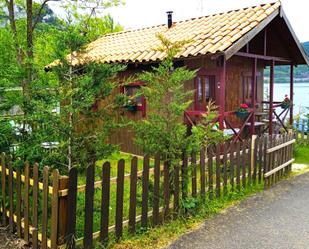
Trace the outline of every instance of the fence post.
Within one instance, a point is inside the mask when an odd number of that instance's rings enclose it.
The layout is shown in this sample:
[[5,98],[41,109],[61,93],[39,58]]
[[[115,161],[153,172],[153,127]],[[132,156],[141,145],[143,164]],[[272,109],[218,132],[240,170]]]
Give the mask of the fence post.
[[255,142],[257,138],[257,135],[252,135],[251,144],[250,159],[251,159],[250,163],[251,167],[249,168],[251,168],[251,172],[249,172],[251,175],[252,170],[254,170],[254,165],[255,161],[254,163],[255,157],[254,158],[255,151],[255,147],[256,143]]
[[[58,236],[57,241],[58,239],[58,245],[61,245],[65,243],[66,232],[67,226],[67,217],[68,197],[67,195],[65,196],[58,196]],[[60,176],[59,181],[59,191],[62,190],[68,189],[69,177],[67,176]]]
[[2,183],[1,184],[2,190],[1,188],[2,194],[2,198],[1,202],[2,208],[2,225],[6,226],[6,163],[5,159],[6,159],[5,153],[2,153],[1,156],[1,168],[2,172],[1,179]]

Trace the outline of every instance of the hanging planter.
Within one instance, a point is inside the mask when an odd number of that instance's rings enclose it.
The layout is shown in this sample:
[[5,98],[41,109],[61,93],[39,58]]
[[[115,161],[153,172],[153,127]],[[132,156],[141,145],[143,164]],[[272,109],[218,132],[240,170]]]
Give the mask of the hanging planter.
[[286,94],[284,99],[282,103],[281,102],[280,107],[283,109],[287,109],[291,106],[291,102],[290,99],[289,99],[287,94]]
[[247,118],[249,114],[248,109],[248,105],[244,103],[242,104],[241,104],[237,111],[235,113],[236,116],[241,119],[245,119]]
[[135,105],[126,105],[124,108],[128,111],[132,112],[136,112],[137,110],[137,106]]
[[135,113],[137,110],[137,104],[134,98],[130,98],[130,96],[126,103],[124,107],[125,107],[125,109],[133,113]]
[[246,119],[249,113],[248,111],[246,112],[236,111],[235,114],[238,118],[242,119]]

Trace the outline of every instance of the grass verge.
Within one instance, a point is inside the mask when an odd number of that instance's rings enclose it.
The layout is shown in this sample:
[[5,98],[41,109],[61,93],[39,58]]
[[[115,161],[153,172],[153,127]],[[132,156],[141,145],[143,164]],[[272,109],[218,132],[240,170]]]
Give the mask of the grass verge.
[[[199,226],[205,220],[219,213],[226,208],[234,205],[249,196],[263,190],[263,184],[257,184],[246,188],[239,192],[231,192],[228,196],[210,201],[206,199],[205,203],[200,203],[196,209],[192,210],[186,216],[182,216],[175,220],[168,221],[164,226],[160,226],[146,230],[141,228],[138,229],[136,235],[132,236],[125,231],[124,235],[121,241],[116,242],[112,238],[106,248],[127,249],[140,249],[161,248],[169,244],[183,234]],[[104,248],[103,246],[97,243],[96,248]]]

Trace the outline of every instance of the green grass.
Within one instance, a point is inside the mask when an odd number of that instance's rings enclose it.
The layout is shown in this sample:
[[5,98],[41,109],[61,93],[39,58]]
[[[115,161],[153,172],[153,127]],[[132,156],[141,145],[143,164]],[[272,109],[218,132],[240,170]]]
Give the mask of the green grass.
[[294,151],[295,163],[301,164],[305,164],[309,165],[309,146],[303,146],[297,145]]
[[[120,159],[124,159],[125,163],[125,174],[130,174],[131,165],[131,161],[134,156],[130,154],[118,152],[115,152],[110,156],[106,159],[103,159],[96,162],[95,177],[96,181],[100,180],[102,176],[102,168],[104,163],[108,161],[111,165],[111,178],[116,177],[117,175],[117,166],[118,162]],[[85,184],[86,180],[86,178],[85,174],[79,176],[78,180],[78,184],[80,185]],[[138,157],[138,171],[141,171],[143,167],[143,161],[142,157]],[[154,168],[154,160],[150,159],[150,168]]]
[[[161,226],[154,228],[147,229],[147,230],[139,228],[134,236],[130,235],[125,228],[123,238],[117,242],[112,238],[111,238],[107,248],[125,249],[139,249],[162,248],[170,243],[181,235],[199,226],[204,220],[209,218],[216,214],[220,213],[224,209],[237,203],[241,200],[263,189],[263,184],[259,184],[257,185],[248,187],[238,192],[237,191],[229,194],[228,196],[210,201],[206,199],[205,203],[202,203],[200,199],[199,207],[193,210],[187,216],[182,216],[175,220],[172,220]],[[97,243],[95,249],[103,248],[103,246]]]
[[[95,173],[95,180],[99,182],[102,178],[102,165],[108,160],[111,164],[111,178],[116,177],[117,175],[117,164],[120,159],[125,159],[125,174],[130,174],[132,155],[125,153],[114,153],[108,158],[103,160],[99,160],[96,164]],[[77,219],[76,230],[78,238],[83,237],[84,222],[85,208],[85,193],[80,191],[77,195]],[[101,207],[101,199],[102,192],[100,188],[96,188],[94,194],[94,204],[93,231],[100,231]],[[116,200],[116,183],[112,183],[110,191],[110,209],[109,224],[111,225],[115,224]],[[124,182],[124,193],[123,210],[124,220],[128,219],[129,212],[130,184],[130,179],[126,178]],[[141,206],[142,184],[141,178],[139,176],[137,186],[137,215],[141,214]],[[86,183],[86,178],[85,174],[81,174],[78,178],[78,185],[82,185]],[[138,171],[141,171],[143,167],[143,159],[140,157],[138,157]],[[154,160],[150,159],[150,168],[154,167]],[[149,199],[149,207],[152,207],[152,201],[153,200]],[[150,183],[152,180],[152,176],[150,176]]]

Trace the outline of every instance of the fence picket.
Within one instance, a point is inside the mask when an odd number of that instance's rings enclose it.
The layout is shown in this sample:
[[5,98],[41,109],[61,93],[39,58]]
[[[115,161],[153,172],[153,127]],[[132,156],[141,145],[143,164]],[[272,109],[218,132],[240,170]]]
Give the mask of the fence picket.
[[247,156],[247,141],[244,141],[242,144],[241,148],[242,150],[242,154],[241,159],[242,157],[241,163],[242,179],[242,187],[245,188],[246,186],[246,169],[247,165],[246,164],[248,163]]
[[2,225],[6,226],[6,166],[5,153],[2,153],[1,156],[2,176],[1,181],[2,195],[2,199],[1,203],[2,205]]
[[148,203],[149,179],[149,155],[147,155],[144,157],[143,164],[142,183],[142,207],[141,226],[143,227],[147,227],[148,211]]
[[196,167],[197,169],[196,160],[196,152],[193,152],[191,155],[191,173],[192,189],[192,196],[195,197],[197,196],[197,171]]
[[[251,160],[254,159],[254,156],[254,155],[251,154],[255,152],[252,149],[252,145],[253,141],[251,137],[250,139],[246,141],[246,145],[247,150],[246,154],[247,166],[247,182],[249,186],[252,182],[252,180],[254,169],[254,163],[252,167]],[[250,157],[252,157],[253,156],[253,158]]]
[[164,220],[166,220],[168,218],[169,214],[169,210],[170,192],[170,185],[169,168],[169,164],[168,162],[164,162],[164,183],[163,181],[164,187]]
[[67,220],[66,243],[66,248],[69,249],[75,249],[76,229],[76,214],[77,194],[77,182],[78,172],[76,167],[74,167],[69,170],[68,195],[68,199]]
[[234,155],[235,151],[235,145],[234,143],[230,143],[230,161],[229,159],[230,165],[229,163],[230,167],[229,169],[230,171],[230,180],[231,190],[233,193],[234,189],[234,180],[235,166],[234,168],[235,164],[235,159]]
[[237,189],[239,192],[241,188],[240,183],[240,172],[241,164],[240,147],[240,142],[237,142],[236,147],[236,161],[237,159],[236,164],[236,183]]
[[[285,148],[281,148],[278,152],[278,163],[277,167],[283,164],[284,163],[285,163],[284,159],[283,150]],[[282,170],[284,169],[282,169],[278,171],[277,176],[277,181],[279,181],[282,176]],[[279,139],[278,144],[283,144],[284,142],[283,137],[284,139],[283,135],[280,135]]]
[[138,161],[137,157],[133,157],[131,161],[130,181],[130,197],[129,216],[129,230],[131,234],[135,233],[136,221],[136,202],[137,182],[137,173]]
[[216,197],[218,197],[219,198],[221,194],[221,161],[220,157],[221,153],[221,147],[222,146],[218,145],[216,147]]
[[[264,137],[263,146],[264,148],[263,159],[264,157],[263,162],[263,172],[264,174],[269,171],[269,155],[267,154],[268,144],[269,142],[268,141],[269,137],[267,136]],[[269,178],[262,177],[264,178],[264,186],[267,187],[269,183]]]
[[21,175],[19,166],[16,170],[16,221],[17,235],[20,239],[22,235],[21,218]]
[[210,147],[207,148],[208,158],[208,181],[209,185],[208,189],[209,195],[209,199],[212,200],[213,198],[213,157],[212,148]]
[[265,149],[264,146],[264,136],[261,136],[259,139],[258,148],[259,146],[259,150],[258,152],[259,154],[258,159],[259,157],[258,163],[259,161],[258,168],[258,183],[260,184],[262,180],[262,176],[264,160],[263,153],[263,149]]
[[174,213],[175,217],[177,216],[179,209],[179,201],[180,195],[179,196],[180,189],[180,185],[179,187],[180,182],[179,179],[180,175],[180,170],[178,165],[177,164],[174,168]]
[[205,197],[206,185],[206,181],[205,172],[206,174],[205,167],[205,154],[206,152],[204,147],[203,147],[200,152],[200,188],[201,186],[200,191],[202,197]]
[[43,200],[42,219],[42,238],[41,245],[42,249],[47,249],[47,242],[48,224],[48,200],[49,182],[49,169],[46,165],[43,169]]
[[100,233],[100,241],[104,243],[108,240],[108,236],[109,216],[110,196],[110,173],[111,167],[110,162],[105,162],[102,167],[102,182],[101,203],[101,212]]
[[160,198],[160,155],[156,155],[155,157],[154,168],[154,187],[153,212],[153,225],[155,226],[159,224],[159,216]]
[[32,202],[32,224],[33,228],[32,237],[32,248],[36,249],[37,247],[38,249],[38,200],[39,176],[39,172],[38,165],[36,162],[33,167],[33,191],[32,193],[33,197]]
[[9,199],[9,229],[12,234],[14,231],[14,225],[13,208],[13,174],[12,161],[12,157],[10,156],[8,156],[8,164],[9,174],[8,181]]
[[93,207],[94,193],[94,189],[95,165],[90,165],[87,167],[86,176],[86,180],[85,201],[85,219],[84,234],[84,238],[83,242],[84,246],[85,249],[91,249],[92,247],[93,233]]
[[[253,143],[254,143],[253,150],[253,169],[252,180],[254,184],[256,184],[258,175],[258,154],[260,139],[260,137],[256,137],[256,138]],[[252,153],[251,154],[252,156]]]
[[227,158],[228,144],[226,141],[223,146],[223,194],[226,195],[227,195],[227,178],[228,180],[227,171]]
[[185,199],[188,195],[188,184],[189,180],[188,175],[188,159],[186,154],[184,152],[183,156],[182,161],[181,175],[182,181],[182,198]]
[[116,200],[116,208],[115,227],[115,235],[117,240],[122,236],[123,224],[122,225],[123,219],[123,205],[124,185],[124,175],[125,161],[122,159],[118,161],[117,180]]
[[24,239],[28,245],[29,243],[29,205],[29,164],[27,161],[25,164],[25,168],[24,172],[25,176],[24,191]]
[[58,247],[58,240],[57,242],[58,234],[58,199],[59,183],[59,179],[60,177],[59,172],[58,170],[54,170],[52,174],[53,189],[52,198],[52,204],[51,223],[51,237],[50,235],[51,243],[51,249],[57,249]]

